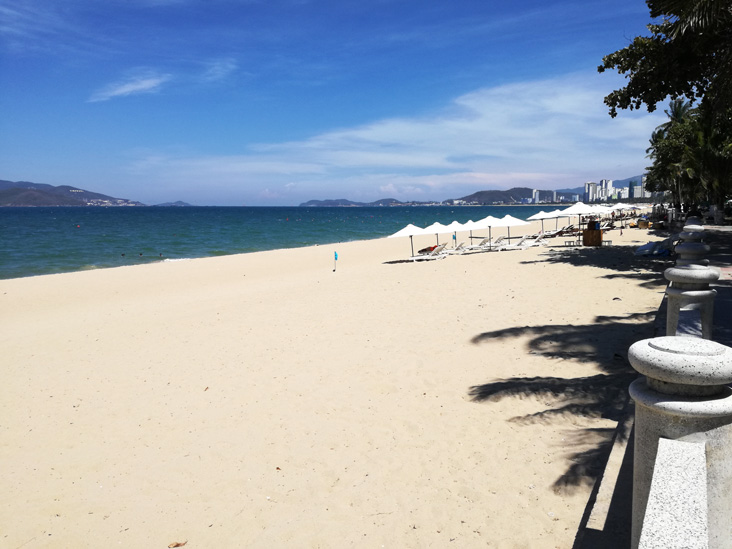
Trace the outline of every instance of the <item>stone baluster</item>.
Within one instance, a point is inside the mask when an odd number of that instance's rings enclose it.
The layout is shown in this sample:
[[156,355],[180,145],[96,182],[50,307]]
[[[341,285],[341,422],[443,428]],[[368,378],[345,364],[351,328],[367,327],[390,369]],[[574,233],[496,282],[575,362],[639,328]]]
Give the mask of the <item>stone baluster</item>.
[[667,300],[667,311],[666,336],[676,336],[682,310],[699,310],[701,318],[701,336],[705,339],[712,339],[714,300],[716,296],[716,290],[710,289],[709,284],[718,280],[720,275],[719,270],[712,267],[695,264],[684,265],[665,269],[664,276],[670,283],[666,290]]
[[709,253],[710,247],[703,242],[704,234],[704,227],[700,224],[691,224],[687,222],[679,236],[682,241],[674,247],[677,255],[676,266],[682,266],[691,264],[702,265],[708,265],[709,261],[705,256]]
[[[644,376],[632,383],[629,390],[636,405],[633,501],[632,516],[632,547],[637,548],[640,542],[660,438],[699,444],[703,445],[706,462],[706,517],[694,517],[705,522],[708,540],[692,540],[688,543],[678,539],[676,546],[732,549],[732,455],[729,450],[732,443],[732,360],[732,349],[715,342],[698,338],[678,337],[661,337],[639,341],[630,347],[628,355],[632,366]],[[693,517],[675,517],[673,512],[658,518],[657,522],[676,523]],[[683,525],[675,530],[684,531]]]

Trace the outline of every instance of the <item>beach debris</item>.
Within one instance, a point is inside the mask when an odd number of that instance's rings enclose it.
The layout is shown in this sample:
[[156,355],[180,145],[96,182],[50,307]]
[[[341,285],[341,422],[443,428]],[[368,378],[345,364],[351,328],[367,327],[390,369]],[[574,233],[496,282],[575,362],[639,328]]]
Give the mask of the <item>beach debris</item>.
[[187,544],[187,540],[183,542],[174,542],[168,545],[168,548],[177,548],[185,546]]

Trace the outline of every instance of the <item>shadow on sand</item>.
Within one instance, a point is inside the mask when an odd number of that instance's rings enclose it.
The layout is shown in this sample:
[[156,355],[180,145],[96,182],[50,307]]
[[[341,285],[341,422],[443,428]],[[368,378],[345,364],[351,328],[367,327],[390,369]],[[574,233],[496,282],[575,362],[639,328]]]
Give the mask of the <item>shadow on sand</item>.
[[[472,340],[473,344],[479,345],[489,341],[529,336],[528,352],[551,359],[566,359],[587,363],[595,372],[598,367],[602,373],[573,378],[550,377],[516,377],[473,386],[468,391],[474,402],[497,401],[505,398],[540,397],[547,402],[547,408],[531,415],[515,417],[510,420],[519,423],[551,423],[554,419],[572,416],[603,418],[618,422],[623,418],[629,405],[628,385],[638,376],[627,361],[627,348],[638,339],[652,336],[655,311],[619,317],[600,316],[590,325],[552,325],[509,328],[478,334]],[[589,428],[573,435],[570,445],[590,448],[568,455],[568,468],[553,484],[555,491],[571,492],[575,487],[593,484],[602,472],[615,437],[625,440],[629,434],[613,428]]]
[[[471,341],[477,345],[496,340],[528,337],[527,352],[555,360],[561,359],[587,363],[594,375],[572,378],[550,377],[517,377],[495,381],[471,387],[468,393],[475,402],[494,401],[506,398],[540,397],[548,402],[546,409],[529,416],[514,417],[512,421],[523,423],[551,422],[555,418],[574,416],[603,418],[618,422],[624,417],[630,404],[627,386],[638,376],[627,360],[627,351],[630,345],[640,339],[653,336],[656,310],[645,313],[635,313],[620,317],[598,316],[588,325],[551,325],[514,327],[478,334]],[[602,278],[623,278],[644,287],[660,290],[666,285],[662,272],[674,263],[671,256],[635,256],[634,247],[622,246],[563,248],[558,246],[549,248],[540,259],[525,262],[563,263],[580,266],[595,266],[611,271]],[[574,435],[571,442],[586,449],[569,455],[567,469],[553,484],[555,491],[571,491],[578,486],[592,485],[602,472],[615,439],[626,440],[630,433],[619,428],[588,428]],[[645,241],[643,232],[638,234],[639,241]]]
[[597,247],[562,248],[558,247],[551,247],[538,260],[522,262],[525,264],[542,262],[571,264],[569,265],[584,266],[591,265],[614,271],[615,273],[608,274],[603,277],[608,279],[623,278],[633,281],[638,281],[642,287],[654,288],[663,286],[667,283],[663,277],[663,271],[674,264],[674,258],[670,256],[636,256],[634,247],[625,246],[617,247]]

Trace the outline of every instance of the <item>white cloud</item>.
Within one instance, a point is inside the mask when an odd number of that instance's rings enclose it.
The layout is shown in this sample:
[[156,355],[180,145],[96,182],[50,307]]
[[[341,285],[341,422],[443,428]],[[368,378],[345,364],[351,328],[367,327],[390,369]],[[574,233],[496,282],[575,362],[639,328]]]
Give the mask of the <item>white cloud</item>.
[[238,69],[238,64],[235,59],[229,58],[209,62],[201,77],[204,82],[214,82],[222,80],[226,78]]
[[[330,131],[301,141],[253,145],[240,155],[194,157],[170,157],[156,160],[155,165],[160,172],[184,182],[187,178],[216,181],[218,186],[238,189],[253,196],[263,191],[263,197],[287,196],[308,199],[334,196],[375,200],[386,194],[401,199],[454,197],[485,189],[524,186],[546,189],[578,186],[590,179],[629,177],[641,173],[648,163],[644,153],[652,130],[663,121],[663,113],[622,112],[616,119],[611,119],[601,99],[620,82],[609,82],[595,73],[590,73],[479,89],[456,98],[442,110],[419,118],[399,118],[379,120],[361,126]],[[287,188],[293,181],[297,181],[297,189]]]
[[92,94],[88,101],[91,102],[97,102],[106,101],[116,97],[121,97],[140,94],[157,93],[162,87],[166,83],[172,79],[172,75],[168,74],[162,74],[149,71],[144,71],[117,82],[110,84]]

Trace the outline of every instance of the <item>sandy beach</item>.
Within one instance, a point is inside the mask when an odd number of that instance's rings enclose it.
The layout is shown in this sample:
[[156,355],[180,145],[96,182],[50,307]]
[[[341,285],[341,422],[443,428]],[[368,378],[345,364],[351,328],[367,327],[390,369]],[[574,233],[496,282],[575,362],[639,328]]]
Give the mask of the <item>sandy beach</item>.
[[[652,320],[665,288],[661,272],[668,262],[633,257],[633,247],[662,238],[636,228],[610,232],[613,247],[565,249],[557,238],[547,248],[453,256],[433,262],[399,262],[410,255],[409,238],[378,240],[0,281],[3,384],[0,394],[0,466],[4,474],[0,502],[0,546],[10,548],[65,547],[164,547],[187,541],[186,548],[237,547],[571,547],[594,480],[591,458],[609,441],[626,400],[612,388],[627,375],[626,350],[632,342],[652,335]],[[428,237],[418,237],[414,250],[434,242]]]

